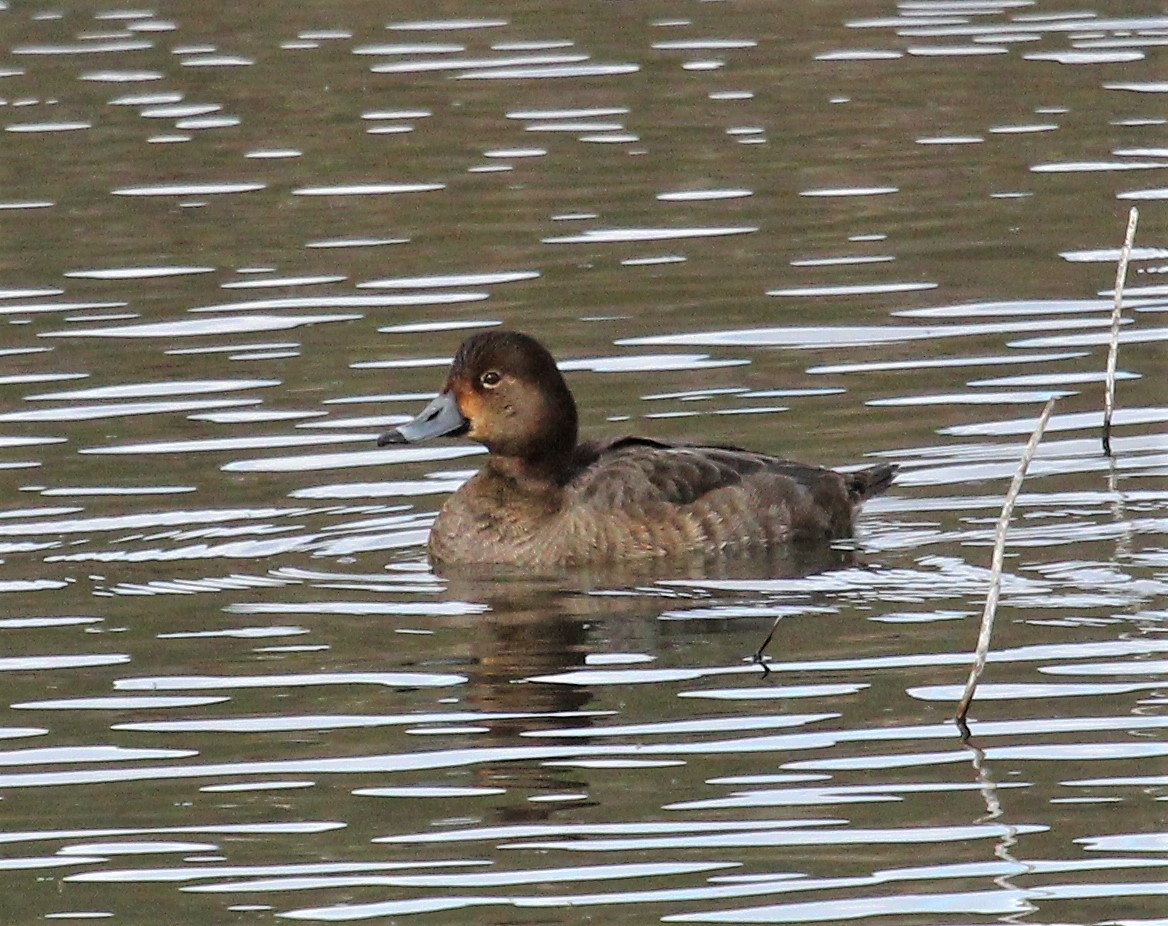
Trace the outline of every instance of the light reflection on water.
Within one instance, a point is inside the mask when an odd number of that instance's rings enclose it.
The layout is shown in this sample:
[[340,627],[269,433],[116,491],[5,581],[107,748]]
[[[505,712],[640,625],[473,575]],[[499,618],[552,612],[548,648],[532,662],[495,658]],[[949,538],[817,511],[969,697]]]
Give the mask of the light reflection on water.
[[[0,663],[10,712],[0,727],[1,869],[13,920],[114,917],[217,924],[228,910],[318,922],[443,914],[483,907],[567,924],[604,908],[618,918],[688,922],[1001,921],[1018,917],[1149,923],[1161,914],[1168,849],[1163,831],[1168,499],[1163,350],[1164,274],[1163,11],[1112,4],[1068,12],[1009,2],[938,7],[909,2],[885,8],[806,3],[777,40],[769,9],[511,8],[456,20],[406,6],[386,18],[343,3],[319,17],[251,3],[246,26],[225,6],[33,15],[1,10],[0,126],[19,180],[0,205],[11,243],[0,273],[0,470],[8,488],[0,514]],[[873,456],[901,464],[897,486],[867,507],[855,543],[814,556],[543,576],[429,571],[422,549],[435,509],[481,462],[471,444],[377,450],[374,435],[411,415],[440,388],[450,356],[466,332],[502,325],[532,329],[557,352],[589,430],[739,444],[848,467]],[[1043,400],[1062,396],[1021,497],[1010,539],[997,637],[967,746],[948,722],[966,672],[1001,495]],[[1122,216],[1129,201],[1143,206],[1121,343],[1115,459],[1099,453],[1099,393]],[[776,620],[767,677],[750,658]]]

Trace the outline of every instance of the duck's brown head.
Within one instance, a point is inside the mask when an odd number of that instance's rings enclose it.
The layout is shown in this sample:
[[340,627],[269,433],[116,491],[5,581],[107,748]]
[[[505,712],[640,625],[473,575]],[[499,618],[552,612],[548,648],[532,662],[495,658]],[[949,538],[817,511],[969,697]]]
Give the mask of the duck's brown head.
[[415,442],[445,435],[462,435],[484,444],[493,455],[519,459],[530,465],[562,465],[574,451],[577,435],[577,413],[574,400],[551,354],[535,339],[519,332],[493,331],[470,336],[458,349],[442,392],[412,421],[380,436],[378,446]]

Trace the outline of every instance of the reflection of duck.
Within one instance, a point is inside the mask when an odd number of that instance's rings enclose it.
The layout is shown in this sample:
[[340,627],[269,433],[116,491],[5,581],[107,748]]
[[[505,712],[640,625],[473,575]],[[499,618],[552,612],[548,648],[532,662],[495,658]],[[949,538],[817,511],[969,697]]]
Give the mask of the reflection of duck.
[[758,554],[797,544],[824,542],[851,535],[855,513],[866,499],[887,489],[895,474],[894,465],[877,465],[848,475],[733,447],[670,444],[634,437],[578,444],[575,402],[550,353],[532,337],[514,332],[496,331],[471,336],[459,348],[443,390],[416,419],[381,436],[379,445],[407,443],[444,435],[464,435],[485,445],[491,453],[485,467],[444,504],[428,540],[431,559],[440,564],[506,563],[524,567],[551,567],[693,555]]
[[[479,576],[460,573],[448,578],[443,599],[487,604],[487,613],[444,619],[451,648],[446,657],[454,657],[469,679],[460,701],[482,717],[474,724],[483,731],[467,740],[467,747],[483,749],[483,759],[470,767],[470,780],[477,786],[505,789],[506,793],[493,799],[484,818],[498,823],[543,822],[552,819],[564,803],[533,800],[543,795],[588,792],[587,776],[575,768],[550,765],[536,754],[530,761],[514,761],[514,750],[536,750],[558,742],[539,738],[541,733],[585,729],[594,721],[586,707],[595,695],[591,686],[539,682],[534,680],[580,669],[595,641],[590,641],[589,617],[603,613],[600,600],[558,588],[549,581],[486,574]],[[622,610],[628,617],[652,615],[642,598]],[[452,776],[461,777],[465,770],[453,769]],[[577,810],[584,801],[568,801]]]
[[[589,648],[588,618],[603,613],[601,603],[573,591],[559,588],[546,581],[496,574],[478,576],[457,570],[447,581],[443,599],[486,604],[487,612],[457,619],[450,624],[462,641],[457,645],[467,660],[468,690],[464,701],[479,711],[543,715],[542,721],[528,717],[490,722],[495,739],[508,729],[527,730],[533,725],[560,728],[567,722],[552,715],[580,710],[592,698],[592,692],[584,686],[526,684],[527,679],[582,668]],[[582,722],[578,716],[569,723],[578,726]]]

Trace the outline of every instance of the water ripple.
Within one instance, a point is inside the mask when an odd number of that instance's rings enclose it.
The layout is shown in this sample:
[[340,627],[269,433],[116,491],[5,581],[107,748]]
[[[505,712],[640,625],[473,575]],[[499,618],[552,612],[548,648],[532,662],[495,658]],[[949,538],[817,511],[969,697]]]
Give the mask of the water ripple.
[[736,226],[730,227],[656,228],[619,228],[595,229],[576,235],[550,237],[542,239],[544,243],[554,244],[593,243],[676,240],[692,238],[718,237],[754,233],[760,229],[756,226]]
[[284,316],[264,314],[243,316],[180,320],[129,325],[42,332],[39,336],[49,338],[95,337],[102,338],[147,338],[198,337],[212,335],[227,335],[269,331],[278,331],[326,323],[358,320],[364,316],[357,314],[343,314]]
[[113,195],[136,197],[167,196],[191,196],[216,195],[252,192],[265,189],[267,184],[260,182],[208,182],[204,183],[160,184],[119,188],[111,191]]

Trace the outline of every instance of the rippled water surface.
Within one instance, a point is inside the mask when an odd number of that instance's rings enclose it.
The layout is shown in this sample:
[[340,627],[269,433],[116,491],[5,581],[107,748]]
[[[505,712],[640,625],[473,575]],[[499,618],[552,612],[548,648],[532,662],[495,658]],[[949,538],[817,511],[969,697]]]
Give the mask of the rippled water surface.
[[[0,2],[0,606],[0,909],[4,923],[101,919],[127,923],[321,922],[1164,923],[1168,908],[1168,354],[1168,12],[1143,0],[1068,6],[1042,0],[564,3],[42,5]],[[897,486],[865,509],[856,543],[813,562],[531,576],[431,573],[423,545],[436,509],[483,459],[473,444],[377,450],[374,437],[424,405],[463,336],[499,324],[534,332],[560,357],[590,432],[734,443],[830,465],[899,462]],[[951,721],[982,611],[994,523],[1026,437],[1049,396],[1060,398],[1015,514],[993,653],[964,745]],[[1115,458],[1100,453],[1101,387],[1118,250],[1130,205],[1142,209],[1122,326]],[[768,677],[749,659],[777,619]]]

